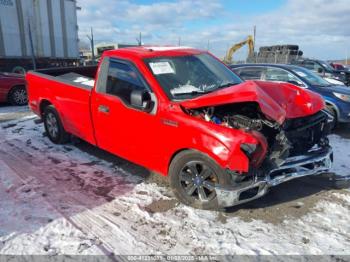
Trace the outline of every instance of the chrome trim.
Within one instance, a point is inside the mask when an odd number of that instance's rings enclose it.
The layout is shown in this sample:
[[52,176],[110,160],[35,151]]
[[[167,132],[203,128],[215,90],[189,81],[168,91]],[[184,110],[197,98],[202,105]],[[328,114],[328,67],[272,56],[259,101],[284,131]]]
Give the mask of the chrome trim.
[[[215,188],[219,206],[222,207],[228,207],[248,202],[261,197],[268,193],[269,189],[282,183],[298,178],[317,175],[328,172],[332,166],[333,158],[333,150],[329,147],[321,149],[315,149],[302,156],[299,156],[288,158],[283,165],[278,168],[272,170],[263,178],[255,178],[255,180],[247,182],[238,186],[224,186],[216,185]],[[245,192],[252,195],[240,200],[241,194]],[[256,190],[250,193],[249,190]]]

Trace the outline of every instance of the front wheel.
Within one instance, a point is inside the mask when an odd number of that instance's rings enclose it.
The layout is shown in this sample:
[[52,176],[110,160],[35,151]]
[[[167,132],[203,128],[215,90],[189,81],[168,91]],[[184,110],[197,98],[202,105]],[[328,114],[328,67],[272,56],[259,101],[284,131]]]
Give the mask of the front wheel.
[[51,105],[45,108],[43,118],[45,128],[46,132],[47,135],[52,142],[56,144],[62,144],[66,143],[69,139],[69,134],[65,131],[61,121],[58,113],[55,108]]
[[229,175],[224,172],[221,167],[218,166],[214,160],[203,154],[195,151],[185,151],[179,153],[173,160],[169,168],[170,184],[175,196],[184,204],[197,208],[203,209],[218,210],[219,208],[218,200],[214,186],[218,184],[221,185],[226,185],[230,182]]

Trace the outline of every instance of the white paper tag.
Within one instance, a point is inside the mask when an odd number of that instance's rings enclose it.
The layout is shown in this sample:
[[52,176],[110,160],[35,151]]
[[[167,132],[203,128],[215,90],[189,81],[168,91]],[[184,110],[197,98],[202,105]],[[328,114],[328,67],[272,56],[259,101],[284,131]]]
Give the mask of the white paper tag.
[[175,72],[173,68],[171,66],[169,62],[156,62],[154,63],[150,63],[150,66],[152,70],[155,75],[166,74],[174,74]]

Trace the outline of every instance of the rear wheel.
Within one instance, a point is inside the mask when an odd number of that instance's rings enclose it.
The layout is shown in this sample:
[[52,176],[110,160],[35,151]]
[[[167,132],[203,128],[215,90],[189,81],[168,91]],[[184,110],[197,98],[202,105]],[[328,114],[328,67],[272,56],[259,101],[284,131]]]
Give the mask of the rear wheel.
[[28,102],[27,91],[25,87],[26,86],[19,86],[12,88],[12,89],[9,94],[9,102],[13,105],[19,106],[26,105]]
[[65,131],[57,111],[56,110],[52,105],[50,105],[45,108],[43,118],[45,128],[47,135],[52,142],[56,144],[61,144],[66,143],[69,139],[69,134]]
[[221,185],[227,185],[229,182],[229,176],[211,158],[201,153],[194,151],[185,151],[178,154],[173,160],[170,166],[169,172],[170,180],[170,184],[175,195],[181,202],[195,208],[216,210],[219,209],[218,200],[214,186],[218,184]]

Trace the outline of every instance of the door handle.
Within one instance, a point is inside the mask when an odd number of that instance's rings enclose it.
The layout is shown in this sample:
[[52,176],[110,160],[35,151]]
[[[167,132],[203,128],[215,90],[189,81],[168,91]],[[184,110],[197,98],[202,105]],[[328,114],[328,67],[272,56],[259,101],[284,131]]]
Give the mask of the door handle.
[[99,105],[101,106],[98,106],[98,111],[104,113],[108,114],[110,110],[109,111],[109,107],[103,105]]

